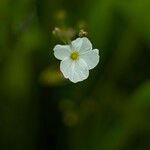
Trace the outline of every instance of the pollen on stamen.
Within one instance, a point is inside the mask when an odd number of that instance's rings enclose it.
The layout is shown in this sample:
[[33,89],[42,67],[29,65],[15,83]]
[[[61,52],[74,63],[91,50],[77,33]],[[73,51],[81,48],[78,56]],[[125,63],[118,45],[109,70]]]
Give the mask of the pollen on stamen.
[[77,60],[79,56],[78,52],[74,51],[76,52],[72,52],[70,56],[71,59],[73,60]]

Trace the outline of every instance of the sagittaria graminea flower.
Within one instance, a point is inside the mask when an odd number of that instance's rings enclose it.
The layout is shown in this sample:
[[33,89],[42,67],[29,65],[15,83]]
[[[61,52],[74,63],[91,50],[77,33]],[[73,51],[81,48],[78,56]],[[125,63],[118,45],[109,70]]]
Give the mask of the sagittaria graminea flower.
[[89,74],[89,70],[92,69],[98,64],[99,60],[99,50],[97,49],[92,49],[92,45],[88,38],[84,37],[82,38],[78,38],[70,43],[69,45],[56,45],[54,48],[54,54],[57,59],[61,60],[60,67],[61,72],[63,73],[64,77],[75,83],[82,81],[88,78]]

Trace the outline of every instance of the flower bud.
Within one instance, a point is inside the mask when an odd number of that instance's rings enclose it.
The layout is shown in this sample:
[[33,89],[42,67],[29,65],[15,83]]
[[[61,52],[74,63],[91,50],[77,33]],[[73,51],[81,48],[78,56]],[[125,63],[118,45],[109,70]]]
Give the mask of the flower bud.
[[59,37],[61,33],[61,32],[60,28],[57,27],[56,26],[52,32],[53,35],[57,37]]
[[79,33],[79,37],[87,37],[88,33],[89,32],[87,32],[82,29],[81,29]]

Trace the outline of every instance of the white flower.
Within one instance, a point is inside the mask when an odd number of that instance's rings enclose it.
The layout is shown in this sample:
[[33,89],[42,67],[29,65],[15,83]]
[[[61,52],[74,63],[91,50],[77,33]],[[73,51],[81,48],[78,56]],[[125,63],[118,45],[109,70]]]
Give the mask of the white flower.
[[75,83],[87,79],[89,75],[89,70],[92,69],[98,64],[99,60],[99,50],[97,49],[92,49],[92,45],[88,38],[84,37],[82,38],[77,38],[76,40],[72,41],[70,45],[56,45],[54,48],[54,54],[57,59],[61,60],[60,67],[61,72],[63,73],[64,77]]

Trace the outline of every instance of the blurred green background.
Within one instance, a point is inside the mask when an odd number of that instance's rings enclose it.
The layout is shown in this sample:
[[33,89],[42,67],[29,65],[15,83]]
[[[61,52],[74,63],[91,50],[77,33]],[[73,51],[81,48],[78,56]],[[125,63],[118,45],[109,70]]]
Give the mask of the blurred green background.
[[[93,150],[150,150],[150,57],[150,0],[124,0],[120,1],[116,0],[41,0],[0,0],[0,100],[0,150]],[[98,48],[100,52],[101,61],[95,69],[90,71],[90,75],[88,79],[80,83],[74,84],[63,78],[59,70],[59,61],[54,58],[53,51],[53,47],[60,42],[54,38],[51,33],[55,26],[73,28],[77,31],[82,27],[89,32],[88,37],[92,42],[94,48]]]

